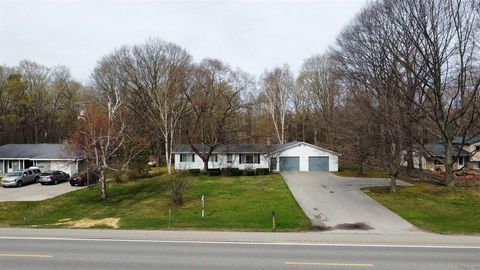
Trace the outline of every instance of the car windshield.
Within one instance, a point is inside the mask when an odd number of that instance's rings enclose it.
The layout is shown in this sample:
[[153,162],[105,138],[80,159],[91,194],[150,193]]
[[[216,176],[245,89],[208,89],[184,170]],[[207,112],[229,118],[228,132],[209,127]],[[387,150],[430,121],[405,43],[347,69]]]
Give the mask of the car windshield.
[[50,172],[45,172],[40,175],[42,176],[49,176],[53,174]]
[[22,172],[20,171],[16,171],[9,173],[8,176],[22,176]]

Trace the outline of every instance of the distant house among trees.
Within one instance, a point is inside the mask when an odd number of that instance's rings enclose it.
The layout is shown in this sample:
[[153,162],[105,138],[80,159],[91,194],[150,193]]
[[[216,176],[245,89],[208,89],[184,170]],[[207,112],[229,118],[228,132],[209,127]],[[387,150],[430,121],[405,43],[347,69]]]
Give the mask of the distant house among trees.
[[[475,136],[457,136],[452,141],[452,160],[454,160],[453,169],[456,170],[469,169],[480,170],[480,134]],[[425,147],[424,154],[420,154],[415,155],[415,168],[421,168],[425,170],[436,171],[445,171],[445,167],[443,162],[445,154],[445,147],[443,143],[434,143],[430,144],[426,144]]]

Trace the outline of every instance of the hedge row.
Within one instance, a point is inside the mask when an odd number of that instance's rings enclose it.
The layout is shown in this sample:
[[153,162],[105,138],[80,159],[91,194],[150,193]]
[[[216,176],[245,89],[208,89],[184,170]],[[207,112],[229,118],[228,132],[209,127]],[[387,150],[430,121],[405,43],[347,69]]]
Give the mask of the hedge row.
[[[221,169],[217,168],[215,169],[208,169],[208,174],[211,176],[218,176],[222,175],[227,176],[237,176],[246,175],[250,176],[257,175],[268,175],[271,171],[267,168],[249,169],[241,170],[238,168],[225,168]],[[188,172],[191,175],[199,175],[202,171],[199,169],[189,169]]]

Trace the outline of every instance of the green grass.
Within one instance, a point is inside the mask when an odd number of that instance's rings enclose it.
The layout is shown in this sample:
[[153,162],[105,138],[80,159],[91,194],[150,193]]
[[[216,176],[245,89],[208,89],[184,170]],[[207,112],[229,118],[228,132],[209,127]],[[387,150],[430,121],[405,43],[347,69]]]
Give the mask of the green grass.
[[[0,203],[0,226],[68,227],[73,225],[61,222],[67,219],[72,222],[87,219],[100,220],[106,218],[119,218],[119,228],[132,229],[155,229],[168,227],[168,209],[172,211],[171,226],[176,228],[222,229],[271,231],[272,223],[271,212],[273,208],[277,213],[277,230],[284,231],[303,230],[309,227],[310,223],[294,199],[281,176],[277,175],[229,177],[187,176],[190,186],[185,195],[185,203],[178,207],[171,205],[167,177],[163,175],[121,184],[110,183],[108,188],[109,196],[107,200],[100,199],[98,187],[82,189],[40,202],[10,202]],[[205,219],[201,218],[201,195],[205,195]],[[106,227],[97,223],[96,227]]]
[[397,193],[392,194],[385,188],[370,188],[363,190],[369,195],[394,212],[418,227],[423,229],[441,233],[453,233],[476,234],[480,233],[480,192],[478,191],[461,188],[449,188],[428,183],[418,183],[414,187],[400,187]]
[[344,177],[366,177],[379,178],[383,178],[388,177],[388,175],[380,171],[371,169],[366,167],[363,168],[363,173],[360,173],[360,171],[359,167],[351,166],[349,167],[341,167],[338,172],[335,172],[336,175]]

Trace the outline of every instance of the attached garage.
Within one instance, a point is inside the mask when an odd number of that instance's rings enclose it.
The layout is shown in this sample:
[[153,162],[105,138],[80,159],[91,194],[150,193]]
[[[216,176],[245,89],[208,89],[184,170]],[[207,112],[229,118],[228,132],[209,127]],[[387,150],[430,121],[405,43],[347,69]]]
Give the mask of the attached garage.
[[81,155],[73,152],[68,145],[60,144],[8,144],[0,146],[0,174],[33,166],[39,167],[41,171],[54,170],[60,170],[70,174],[78,173],[79,166],[83,166],[83,159]]
[[309,163],[308,170],[311,171],[329,171],[329,157],[327,156],[310,156],[308,159]]
[[300,167],[300,158],[298,157],[280,157],[280,164],[279,162],[280,167],[280,171],[299,171]]
[[78,162],[72,161],[51,161],[50,166],[50,170],[59,170],[67,173],[68,174],[72,175],[78,172],[77,163]]
[[296,141],[280,145],[274,146],[274,150],[268,154],[272,159],[276,159],[278,166],[276,166],[276,171],[338,171],[338,158],[339,154],[329,150],[310,144],[303,142]]

